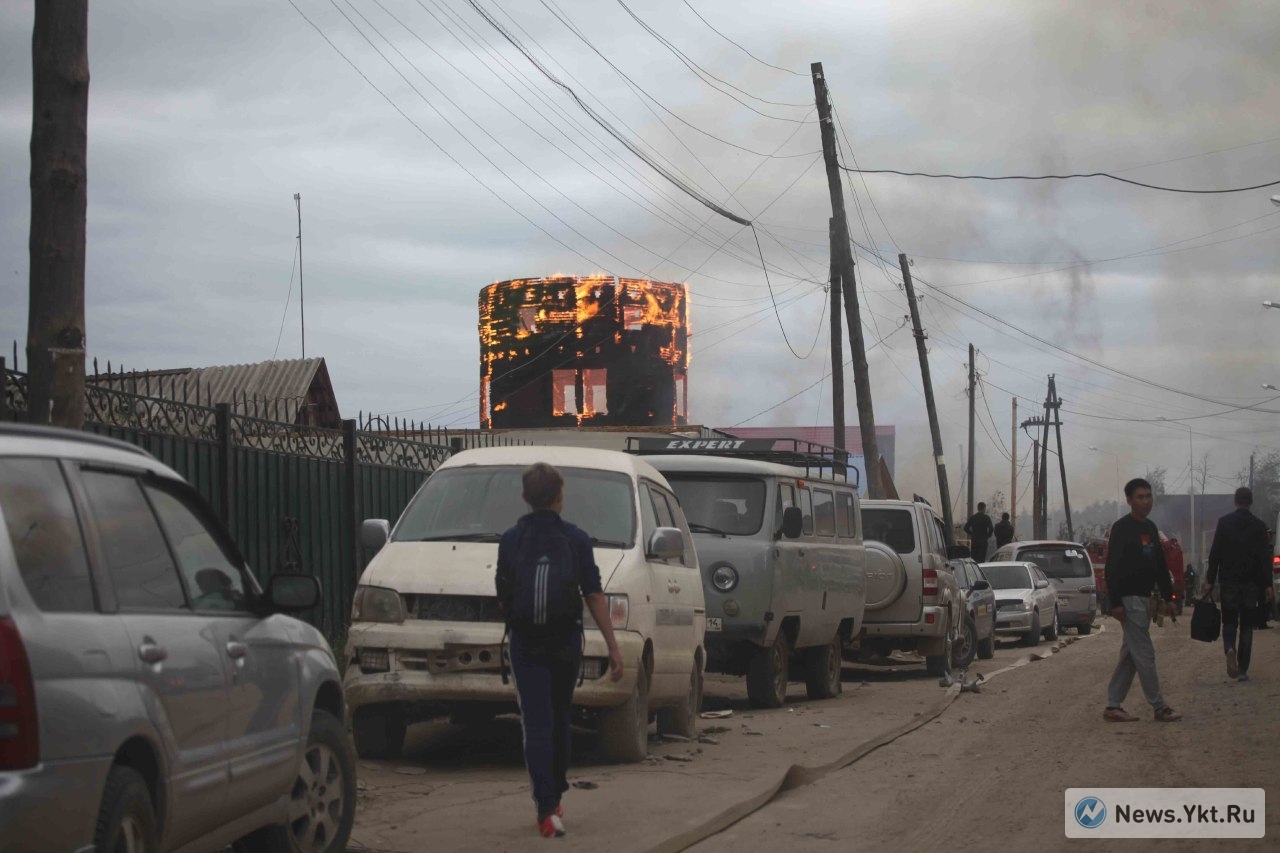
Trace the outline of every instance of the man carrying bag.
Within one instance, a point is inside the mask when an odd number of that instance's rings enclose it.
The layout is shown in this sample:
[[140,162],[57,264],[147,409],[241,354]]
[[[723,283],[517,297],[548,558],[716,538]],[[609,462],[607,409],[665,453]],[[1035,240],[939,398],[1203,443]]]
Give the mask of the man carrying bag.
[[[1270,561],[1270,546],[1265,524],[1250,512],[1253,496],[1250,489],[1241,486],[1234,494],[1235,511],[1219,519],[1210,552],[1204,599],[1209,599],[1215,584],[1220,585],[1219,597],[1222,608],[1222,634],[1228,677],[1247,682],[1253,631],[1273,596]],[[1237,626],[1240,642],[1237,648]]]

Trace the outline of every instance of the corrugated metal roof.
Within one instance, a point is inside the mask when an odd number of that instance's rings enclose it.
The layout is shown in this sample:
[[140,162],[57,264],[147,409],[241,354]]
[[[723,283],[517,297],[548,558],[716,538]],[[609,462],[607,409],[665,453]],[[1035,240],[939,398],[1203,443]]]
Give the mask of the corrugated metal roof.
[[315,358],[269,361],[250,364],[99,374],[87,376],[88,381],[117,390],[153,397],[187,401],[204,405],[230,403],[234,411],[246,411],[245,398],[249,401],[247,410],[252,413],[255,401],[269,406],[271,418],[294,422],[300,405],[306,402],[309,390],[318,372],[328,373],[323,358]]

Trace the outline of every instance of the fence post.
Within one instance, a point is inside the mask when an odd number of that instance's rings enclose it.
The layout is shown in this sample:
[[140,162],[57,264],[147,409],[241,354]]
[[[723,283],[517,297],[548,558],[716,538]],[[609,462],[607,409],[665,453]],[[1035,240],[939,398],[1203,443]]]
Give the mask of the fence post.
[[232,506],[231,491],[232,450],[230,436],[230,404],[218,402],[215,406],[215,423],[217,443],[217,458],[215,479],[218,487],[218,499],[217,510],[224,525],[234,537],[238,534],[232,523],[231,510]]
[[4,422],[9,419],[7,407],[7,399],[8,377],[5,358],[0,355],[0,422]]
[[357,443],[357,421],[350,419],[342,420],[344,460],[343,494],[348,509],[345,522],[350,550],[346,556],[347,560],[345,568],[347,573],[341,580],[342,589],[346,587],[348,579],[354,577],[359,568],[360,544],[358,534],[360,509],[357,504],[357,485],[358,471],[356,447]]

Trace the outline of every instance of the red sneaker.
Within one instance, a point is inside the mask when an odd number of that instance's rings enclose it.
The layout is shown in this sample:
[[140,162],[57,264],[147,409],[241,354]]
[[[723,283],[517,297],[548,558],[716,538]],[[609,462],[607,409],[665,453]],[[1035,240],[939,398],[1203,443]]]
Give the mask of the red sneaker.
[[555,837],[561,837],[565,835],[565,829],[559,815],[553,814],[543,819],[536,824],[538,830],[541,835],[548,838]]

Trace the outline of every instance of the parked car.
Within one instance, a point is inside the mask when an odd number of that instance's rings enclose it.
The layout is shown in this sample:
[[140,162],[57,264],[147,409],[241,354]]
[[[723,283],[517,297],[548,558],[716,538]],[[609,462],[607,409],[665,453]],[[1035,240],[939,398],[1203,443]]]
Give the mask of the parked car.
[[1061,628],[1075,627],[1081,635],[1089,634],[1098,612],[1097,588],[1092,561],[1085,546],[1074,542],[1053,540],[1032,541],[1008,543],[993,554],[992,561],[1029,561],[1034,563],[1056,584],[1058,616]]
[[608,655],[604,639],[584,607],[583,683],[575,690],[574,705],[592,714],[599,730],[599,749],[610,760],[636,762],[647,755],[647,729],[655,712],[660,730],[692,736],[701,703],[706,612],[697,556],[684,514],[664,477],[644,460],[616,451],[551,447],[504,447],[464,451],[442,464],[418,491],[392,530],[387,520],[369,519],[362,526],[362,542],[378,552],[358,580],[347,643],[350,659],[345,678],[356,746],[361,757],[390,758],[400,754],[408,722],[447,714],[472,720],[517,710],[514,686],[502,678],[504,624],[495,592],[495,566],[499,536],[529,510],[522,500],[521,476],[529,465],[541,461],[556,466],[565,479],[563,516],[593,536],[595,560],[600,569],[612,624],[625,664],[621,681],[608,679]]
[[1028,561],[984,562],[979,566],[995,590],[997,602],[997,634],[1012,634],[1020,636],[1025,646],[1037,646],[1042,636],[1052,641],[1058,638],[1057,590],[1036,564]]
[[957,668],[969,667],[975,657],[982,659],[992,659],[995,651],[996,599],[994,591],[977,563],[968,556],[950,560],[952,571],[964,596],[966,620],[953,651],[952,663]]
[[709,670],[746,676],[748,696],[752,706],[772,708],[784,705],[793,654],[801,665],[809,699],[831,698],[842,692],[841,675],[844,643],[854,640],[862,626],[866,594],[857,484],[822,471],[748,458],[733,450],[721,455],[657,455],[644,458],[667,477],[687,515],[703,573],[703,588],[708,610],[706,642]]
[[319,581],[308,575],[276,574],[262,591],[232,542],[198,494],[172,471],[133,445],[80,432],[0,424],[0,783],[0,850],[217,850],[231,844],[248,851],[344,851],[353,824],[356,801],[356,759],[342,722],[345,709],[340,677],[331,649],[316,628],[283,614],[311,609],[319,602]]
[[865,651],[886,656],[896,649],[916,651],[925,658],[928,673],[940,676],[951,669],[952,650],[964,623],[963,596],[949,565],[943,525],[931,506],[921,500],[868,500],[861,503],[867,579],[866,610],[860,644]]

